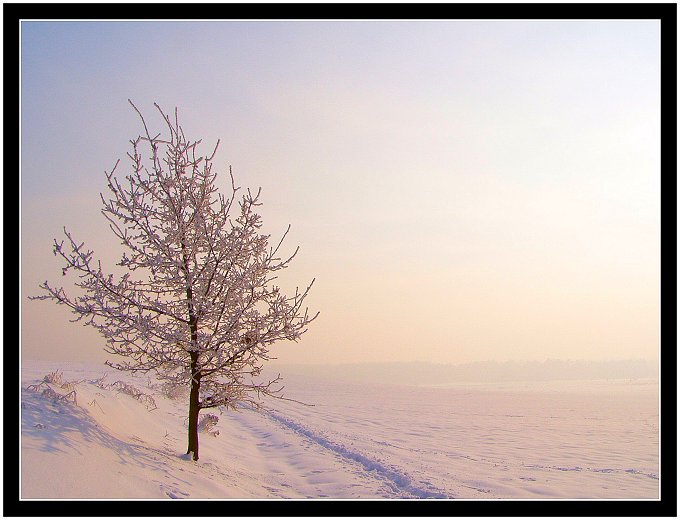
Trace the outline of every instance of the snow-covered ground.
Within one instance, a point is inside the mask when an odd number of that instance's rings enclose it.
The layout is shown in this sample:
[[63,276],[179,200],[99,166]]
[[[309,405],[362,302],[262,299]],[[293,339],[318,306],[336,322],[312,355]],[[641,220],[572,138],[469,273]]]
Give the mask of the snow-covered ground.
[[[437,387],[354,383],[300,373],[284,374],[285,395],[315,406],[283,401],[267,401],[267,411],[244,410],[221,414],[216,428],[220,434],[200,433],[200,461],[186,459],[186,398],[172,399],[149,376],[132,376],[103,366],[68,363],[24,361],[22,367],[21,414],[21,498],[414,498],[488,499],[505,498],[659,498],[658,382],[647,380],[572,381],[532,383],[464,384]],[[77,381],[75,401],[42,395],[45,385],[28,389],[56,370],[63,372],[62,381]],[[147,396],[135,398],[111,383],[121,380]],[[50,387],[64,397],[70,390],[53,383]]]

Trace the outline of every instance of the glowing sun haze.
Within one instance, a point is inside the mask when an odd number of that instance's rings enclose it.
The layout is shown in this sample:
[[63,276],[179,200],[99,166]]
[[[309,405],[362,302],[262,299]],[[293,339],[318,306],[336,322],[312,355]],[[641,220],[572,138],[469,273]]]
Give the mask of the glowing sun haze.
[[286,251],[302,248],[280,283],[289,292],[317,277],[307,305],[322,314],[298,344],[281,343],[272,350],[281,362],[327,363],[419,360],[454,363],[479,360],[658,358],[659,338],[660,135],[659,24],[651,21],[583,21],[149,22],[22,22],[21,121],[21,266],[22,356],[31,359],[105,359],[102,339],[90,329],[69,322],[70,312],[52,303],[26,300],[44,279],[69,288],[74,278],[63,276],[50,244],[65,226],[111,268],[121,251],[100,210],[99,193],[106,190],[105,174],[119,157],[124,175],[129,142],[143,130],[127,99],[131,98],[156,130],[163,130],[152,102],[171,112],[177,106],[187,136],[202,139],[207,154],[219,137],[222,143],[215,161],[226,190],[230,164],[238,185],[262,190],[264,230],[276,240],[291,223]]

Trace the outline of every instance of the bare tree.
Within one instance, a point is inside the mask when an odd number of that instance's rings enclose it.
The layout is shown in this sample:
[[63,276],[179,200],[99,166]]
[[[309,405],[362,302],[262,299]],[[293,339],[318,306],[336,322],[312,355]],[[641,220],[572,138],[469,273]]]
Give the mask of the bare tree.
[[[258,380],[264,361],[271,359],[268,347],[280,340],[298,340],[315,318],[301,307],[314,281],[288,298],[274,283],[276,272],[287,267],[297,253],[284,259],[277,254],[290,226],[275,247],[269,246],[269,235],[260,234],[261,218],[256,212],[261,194],[248,191],[239,197],[230,168],[231,190],[227,197],[218,192],[212,161],[220,141],[208,158],[198,155],[199,141],[188,141],[178,121],[177,109],[172,119],[155,104],[167,128],[168,136],[152,135],[141,112],[129,101],[144,125],[144,133],[132,141],[131,172],[120,180],[115,173],[121,161],[107,174],[109,199],[100,194],[103,205],[102,213],[124,248],[120,261],[122,276],[104,273],[101,263],[64,228],[66,243],[55,240],[53,253],[65,259],[64,276],[71,270],[79,276],[75,284],[81,294],[74,297],[45,281],[40,287],[44,293],[31,298],[68,305],[78,320],[97,329],[106,339],[105,351],[126,358],[120,362],[106,362],[111,367],[126,371],[154,371],[161,380],[190,387],[187,454],[199,459],[198,420],[200,410],[218,407],[234,408],[238,402],[259,405],[262,396],[281,397],[279,379]],[[144,158],[141,150],[148,150],[149,156]]]

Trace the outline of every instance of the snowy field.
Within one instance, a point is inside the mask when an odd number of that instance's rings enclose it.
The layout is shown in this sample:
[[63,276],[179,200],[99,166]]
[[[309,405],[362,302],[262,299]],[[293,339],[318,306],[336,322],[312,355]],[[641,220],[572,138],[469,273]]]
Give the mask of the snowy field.
[[[32,498],[274,498],[402,499],[593,498],[657,499],[659,495],[658,382],[642,379],[422,386],[357,384],[302,373],[284,374],[285,395],[315,406],[269,400],[265,411],[244,410],[222,414],[213,429],[200,433],[200,461],[186,459],[186,397],[172,395],[146,376],[133,377],[104,366],[24,361],[22,368],[21,413],[21,498]],[[75,394],[68,395],[71,387],[53,383],[48,386],[61,398],[43,394],[48,385],[37,386],[45,375],[60,369],[62,383],[76,381]]]

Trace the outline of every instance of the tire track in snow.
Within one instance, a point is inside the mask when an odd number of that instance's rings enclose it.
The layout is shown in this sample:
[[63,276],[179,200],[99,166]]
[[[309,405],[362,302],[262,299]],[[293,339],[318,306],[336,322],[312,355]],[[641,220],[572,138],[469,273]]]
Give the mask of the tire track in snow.
[[393,469],[356,451],[349,449],[342,445],[331,441],[324,437],[306,428],[302,425],[292,420],[271,411],[262,411],[265,415],[287,428],[342,457],[349,460],[357,462],[368,472],[374,471],[390,483],[394,490],[398,492],[405,492],[417,498],[437,498],[441,499],[452,498],[441,492],[423,488],[413,484],[409,476]]

